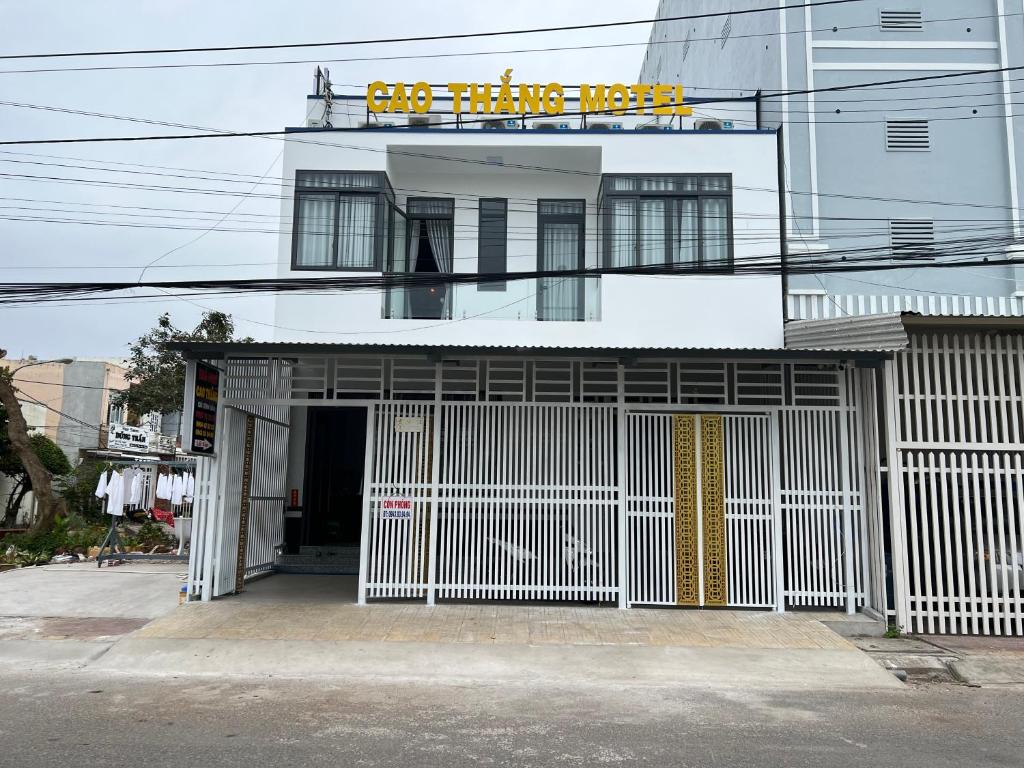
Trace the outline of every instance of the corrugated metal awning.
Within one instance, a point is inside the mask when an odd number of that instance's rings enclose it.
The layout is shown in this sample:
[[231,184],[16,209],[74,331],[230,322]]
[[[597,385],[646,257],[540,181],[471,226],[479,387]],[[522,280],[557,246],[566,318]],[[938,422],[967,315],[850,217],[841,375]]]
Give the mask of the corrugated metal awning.
[[887,314],[850,316],[830,319],[793,321],[786,323],[784,331],[786,348],[792,350],[814,350],[894,352],[907,348],[909,341],[903,319],[903,313],[889,313]]
[[747,348],[691,348],[657,347],[635,348],[576,348],[572,347],[496,345],[492,346],[466,345],[423,345],[401,344],[296,342],[183,342],[168,343],[167,349],[183,352],[186,357],[194,359],[215,359],[228,357],[300,355],[360,354],[450,356],[520,356],[619,359],[708,358],[723,359],[798,360],[806,359],[823,360],[879,360],[885,352],[829,349]]

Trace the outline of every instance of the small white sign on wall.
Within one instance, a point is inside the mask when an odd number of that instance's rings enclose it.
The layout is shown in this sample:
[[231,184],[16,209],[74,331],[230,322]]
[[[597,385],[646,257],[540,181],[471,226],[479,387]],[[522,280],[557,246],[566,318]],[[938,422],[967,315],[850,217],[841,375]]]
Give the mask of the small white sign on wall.
[[413,503],[411,498],[392,496],[383,499],[381,503],[381,519],[411,519]]
[[423,432],[424,425],[424,421],[423,417],[404,416],[402,417],[395,417],[394,422],[394,429],[396,433],[419,433]]

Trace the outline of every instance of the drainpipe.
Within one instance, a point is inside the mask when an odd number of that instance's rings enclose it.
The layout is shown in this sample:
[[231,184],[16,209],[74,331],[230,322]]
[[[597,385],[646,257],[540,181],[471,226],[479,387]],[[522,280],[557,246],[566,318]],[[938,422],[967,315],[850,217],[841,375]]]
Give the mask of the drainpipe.
[[787,258],[788,254],[787,235],[785,168],[785,162],[783,132],[783,126],[781,125],[776,129],[777,145],[777,160],[779,211],[780,267],[782,298],[782,310],[784,323],[788,318],[788,310],[787,306],[788,292]]

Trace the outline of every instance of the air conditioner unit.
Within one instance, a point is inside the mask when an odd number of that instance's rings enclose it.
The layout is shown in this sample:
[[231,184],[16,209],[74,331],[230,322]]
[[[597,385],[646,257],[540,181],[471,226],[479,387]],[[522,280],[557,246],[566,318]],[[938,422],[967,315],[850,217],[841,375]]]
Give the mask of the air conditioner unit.
[[416,127],[427,128],[439,125],[442,121],[442,115],[438,114],[428,114],[426,115],[416,115],[408,117],[408,123],[409,127]]
[[393,122],[369,121],[366,121],[357,123],[357,128],[364,129],[370,129],[394,127],[395,123]]
[[636,126],[635,130],[640,131],[664,131],[671,130],[672,126],[669,124],[649,124],[645,125]]
[[537,130],[570,130],[570,124],[566,122],[543,121],[533,123],[532,127]]
[[311,118],[307,120],[307,127],[312,128],[322,128],[326,126],[323,120]]
[[488,119],[479,124],[482,129],[495,130],[512,130],[518,128],[518,123],[516,120],[502,119]]
[[703,131],[712,131],[723,130],[723,125],[721,121],[712,119],[703,119],[695,121],[694,130]]
[[623,126],[622,123],[616,122],[590,122],[586,125],[588,130],[622,130]]

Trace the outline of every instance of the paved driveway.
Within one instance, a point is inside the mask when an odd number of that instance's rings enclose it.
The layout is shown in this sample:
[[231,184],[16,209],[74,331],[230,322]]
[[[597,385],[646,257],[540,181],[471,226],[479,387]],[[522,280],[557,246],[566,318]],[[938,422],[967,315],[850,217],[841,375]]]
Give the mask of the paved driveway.
[[11,570],[0,573],[0,661],[27,666],[38,664],[49,666],[78,665],[99,657],[121,638],[176,608],[185,566],[181,563],[149,563],[136,561],[112,567],[97,568],[95,563],[62,564]]

